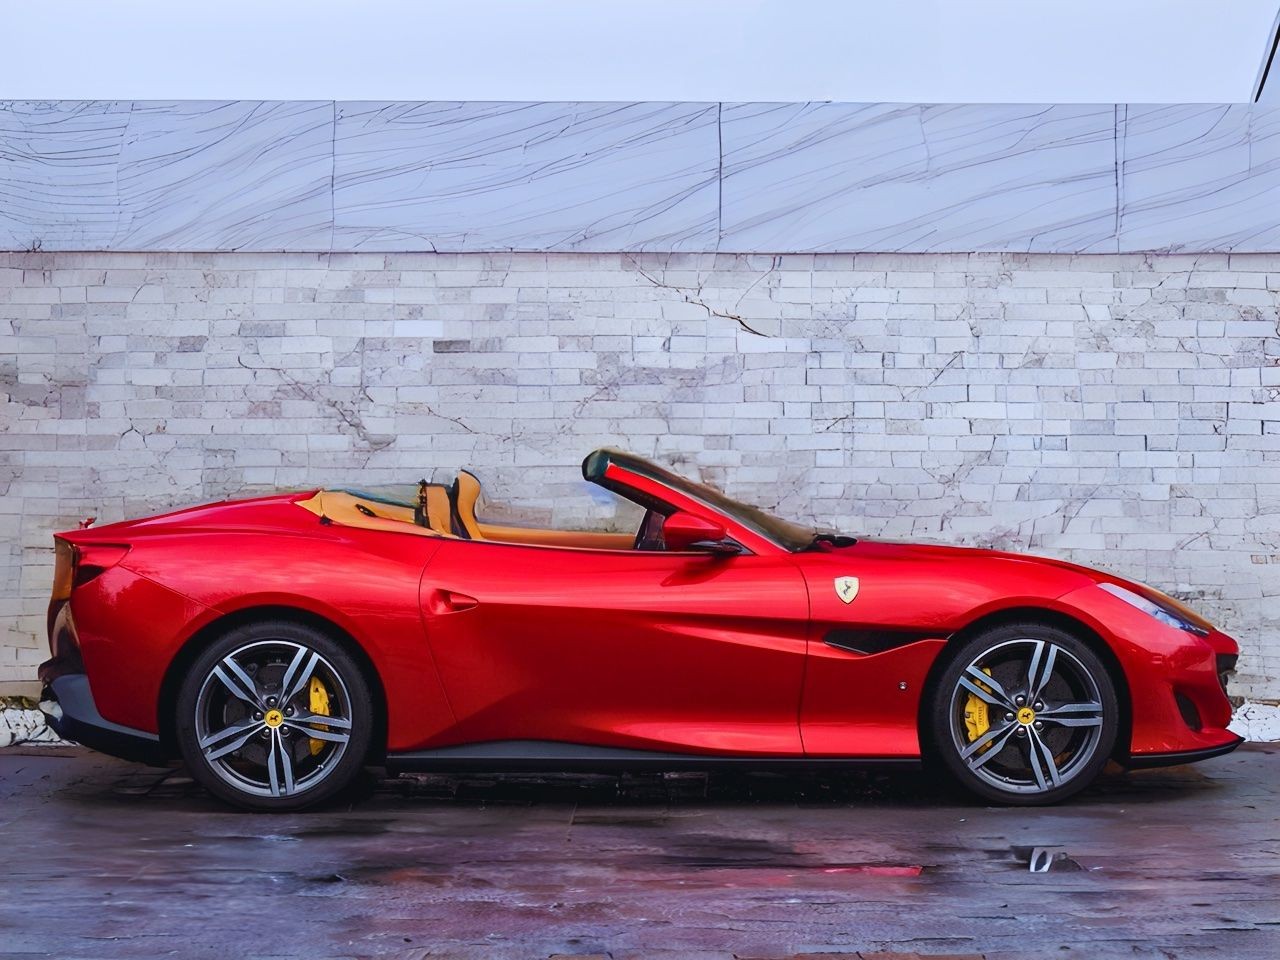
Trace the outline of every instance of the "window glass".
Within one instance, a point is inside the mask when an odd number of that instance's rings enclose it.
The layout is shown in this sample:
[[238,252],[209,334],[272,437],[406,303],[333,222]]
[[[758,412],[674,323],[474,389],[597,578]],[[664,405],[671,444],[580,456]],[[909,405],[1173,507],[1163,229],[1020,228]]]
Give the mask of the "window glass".
[[524,503],[494,498],[486,486],[475,509],[479,523],[505,526],[604,533],[636,533],[645,514],[645,508],[605,488],[583,481],[578,481],[563,488],[551,503]]

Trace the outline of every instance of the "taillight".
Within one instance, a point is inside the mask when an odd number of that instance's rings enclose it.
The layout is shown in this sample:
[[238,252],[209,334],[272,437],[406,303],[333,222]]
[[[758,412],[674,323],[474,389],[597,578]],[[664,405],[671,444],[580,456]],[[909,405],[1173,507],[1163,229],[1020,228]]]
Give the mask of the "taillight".
[[50,659],[41,664],[38,671],[39,678],[46,684],[63,675],[84,672],[78,640],[69,602],[74,588],[89,581],[118,562],[128,551],[128,545],[103,545],[77,546],[64,539],[55,537],[55,561],[52,592],[47,619]]
[[55,538],[55,562],[51,601],[51,605],[69,598],[71,593],[77,551],[75,546],[63,539]]
[[53,581],[47,620],[50,637],[54,636],[55,621],[61,609],[71,597],[73,589],[89,582],[118,563],[130,549],[129,545],[107,544],[75,545],[66,540],[55,537],[55,560]]
[[77,546],[72,582],[74,587],[82,586],[117,564],[131,548],[127,545],[99,544]]

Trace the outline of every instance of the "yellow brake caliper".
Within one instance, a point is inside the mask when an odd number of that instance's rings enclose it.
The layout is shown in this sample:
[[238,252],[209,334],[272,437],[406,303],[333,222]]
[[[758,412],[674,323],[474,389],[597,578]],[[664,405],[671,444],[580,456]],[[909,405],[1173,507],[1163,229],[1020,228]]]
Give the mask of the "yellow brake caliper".
[[[330,715],[330,703],[328,691],[318,678],[313,676],[310,680],[309,689],[309,705],[311,713],[326,716]],[[323,748],[324,741],[314,738],[309,738],[310,753],[314,756],[319,754]],[[327,726],[317,726],[318,730],[328,730]]]
[[[973,742],[987,732],[990,726],[987,703],[980,698],[976,694],[970,693],[965,705],[964,719],[969,741]],[[992,692],[985,684],[978,684],[987,692]],[[983,668],[983,672],[990,676],[992,671],[988,668]],[[979,749],[980,754],[989,748],[989,744]]]

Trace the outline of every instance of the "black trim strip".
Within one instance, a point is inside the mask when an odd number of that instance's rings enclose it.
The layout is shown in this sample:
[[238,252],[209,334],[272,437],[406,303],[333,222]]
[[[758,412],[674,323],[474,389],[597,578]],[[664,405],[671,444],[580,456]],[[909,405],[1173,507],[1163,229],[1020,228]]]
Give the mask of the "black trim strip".
[[910,630],[881,630],[838,628],[827,631],[822,640],[826,645],[849,652],[862,655],[871,655],[881,653],[927,639],[944,639],[935,633]]
[[794,769],[806,767],[893,767],[916,768],[921,764],[919,758],[828,758],[745,755],[709,755],[641,750],[549,741],[513,740],[461,745],[386,755],[386,767],[390,773],[471,769],[541,771],[620,769],[709,769],[730,766],[745,766],[755,769]]
[[1237,736],[1234,741],[1220,746],[1196,750],[1131,756],[1124,765],[1131,769],[1143,769],[1173,766],[1197,762],[1230,753],[1244,742],[1244,738]]

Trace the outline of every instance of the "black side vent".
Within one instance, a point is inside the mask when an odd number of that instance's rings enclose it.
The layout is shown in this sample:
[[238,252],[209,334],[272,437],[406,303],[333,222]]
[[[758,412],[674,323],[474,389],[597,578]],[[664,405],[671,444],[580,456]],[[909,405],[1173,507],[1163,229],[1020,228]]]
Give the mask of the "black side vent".
[[936,636],[931,633],[916,631],[853,629],[834,629],[827,632],[823,638],[824,644],[851,652],[867,655],[879,653]]
[[1195,705],[1188,697],[1181,693],[1175,693],[1175,697],[1181,716],[1188,727],[1192,730],[1198,732],[1202,729],[1202,722],[1198,711]]

